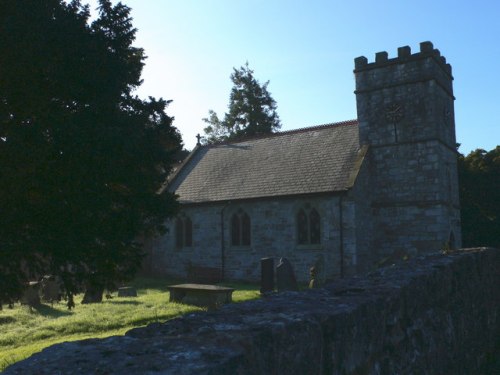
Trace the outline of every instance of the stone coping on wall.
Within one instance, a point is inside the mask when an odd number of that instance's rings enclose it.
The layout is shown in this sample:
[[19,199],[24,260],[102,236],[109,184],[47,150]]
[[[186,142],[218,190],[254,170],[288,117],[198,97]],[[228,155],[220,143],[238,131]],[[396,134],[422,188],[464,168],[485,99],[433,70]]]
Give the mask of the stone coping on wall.
[[155,323],[143,328],[134,329],[121,336],[58,344],[8,368],[5,374],[288,374],[476,374],[499,333],[498,317],[499,309],[498,286],[500,282],[500,251],[489,247],[456,251],[448,255],[438,254],[420,256],[406,262],[376,270],[366,276],[339,280],[320,289],[282,293],[250,302],[229,304],[214,312],[190,314],[161,324]]

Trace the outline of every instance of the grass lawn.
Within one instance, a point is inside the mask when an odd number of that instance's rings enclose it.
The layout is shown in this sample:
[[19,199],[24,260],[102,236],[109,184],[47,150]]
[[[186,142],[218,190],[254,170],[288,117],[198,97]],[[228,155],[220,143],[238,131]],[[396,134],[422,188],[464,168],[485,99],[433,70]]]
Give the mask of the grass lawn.
[[[115,292],[113,298],[98,304],[81,305],[79,302],[84,295],[80,295],[75,298],[76,307],[69,312],[64,301],[51,305],[43,305],[37,310],[16,304],[12,310],[5,307],[0,313],[0,371],[12,364],[28,357],[32,354],[56,343],[117,335],[122,335],[132,328],[146,325],[153,322],[162,322],[190,312],[204,310],[197,307],[173,303],[169,303],[169,294],[166,286],[173,283],[163,279],[147,279],[143,278],[129,284],[137,288],[138,297],[117,297]],[[259,298],[258,286],[243,284],[222,284],[236,289],[233,295],[233,302],[239,302]]]

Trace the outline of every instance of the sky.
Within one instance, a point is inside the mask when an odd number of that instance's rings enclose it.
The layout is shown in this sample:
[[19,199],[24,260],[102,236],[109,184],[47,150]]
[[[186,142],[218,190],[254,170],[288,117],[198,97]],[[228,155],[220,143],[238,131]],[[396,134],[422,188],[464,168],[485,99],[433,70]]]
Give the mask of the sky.
[[[212,108],[221,118],[227,110],[232,83],[229,78],[234,68],[239,68],[247,62],[261,84],[269,81],[268,90],[277,103],[283,131],[310,126],[356,119],[355,83],[353,72],[355,57],[366,56],[373,63],[376,52],[387,51],[390,58],[397,56],[397,47],[409,45],[414,53],[418,52],[420,42],[431,41],[453,67],[456,131],[461,153],[466,154],[477,148],[490,150],[500,143],[500,0],[378,0],[148,0],[121,0],[132,9],[133,24],[137,29],[135,46],[144,48],[148,57],[143,72],[144,82],[137,92],[140,97],[154,96],[173,100],[167,111],[182,135],[185,147],[192,150],[196,143],[196,136],[206,125],[202,120]],[[94,9],[98,0],[84,1]]]

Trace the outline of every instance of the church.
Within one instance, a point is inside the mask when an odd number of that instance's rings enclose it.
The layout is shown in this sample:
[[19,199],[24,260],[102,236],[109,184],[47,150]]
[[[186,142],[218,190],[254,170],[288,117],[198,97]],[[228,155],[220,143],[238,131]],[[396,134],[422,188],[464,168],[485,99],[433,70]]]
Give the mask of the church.
[[219,270],[223,280],[260,280],[260,259],[271,257],[277,260],[285,256],[291,263],[299,281],[308,281],[310,267],[321,261],[323,278],[328,280],[371,271],[382,259],[398,259],[460,246],[461,240],[453,93],[451,67],[431,42],[422,42],[419,51],[413,54],[408,46],[398,48],[397,57],[389,58],[387,51],[377,53],[373,62],[362,56],[354,59],[355,91],[358,119],[287,131],[233,142],[197,146],[171,176],[165,189],[178,195],[182,208],[178,216],[169,220],[166,234],[150,243],[152,272],[184,279],[190,267],[208,267]]

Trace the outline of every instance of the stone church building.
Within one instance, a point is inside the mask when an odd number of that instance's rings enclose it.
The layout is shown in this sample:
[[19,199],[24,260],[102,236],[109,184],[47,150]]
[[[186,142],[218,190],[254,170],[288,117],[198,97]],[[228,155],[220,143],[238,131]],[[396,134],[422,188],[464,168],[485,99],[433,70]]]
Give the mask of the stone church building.
[[329,124],[278,133],[250,139],[204,146],[198,145],[171,177],[165,189],[177,194],[182,205],[181,213],[167,223],[167,234],[151,243],[153,272],[183,278],[191,265],[218,268],[225,279],[260,280],[260,258],[271,257],[289,259],[299,280],[308,280],[310,267],[320,260],[323,265],[323,278],[332,279],[372,270],[380,259],[437,251],[446,247],[460,247],[461,241],[453,94],[451,67],[430,42],[422,42],[419,52],[412,54],[409,46],[398,48],[398,57],[388,58],[387,52],[379,52],[370,64],[365,56],[356,58],[354,72],[356,84],[357,120]]

